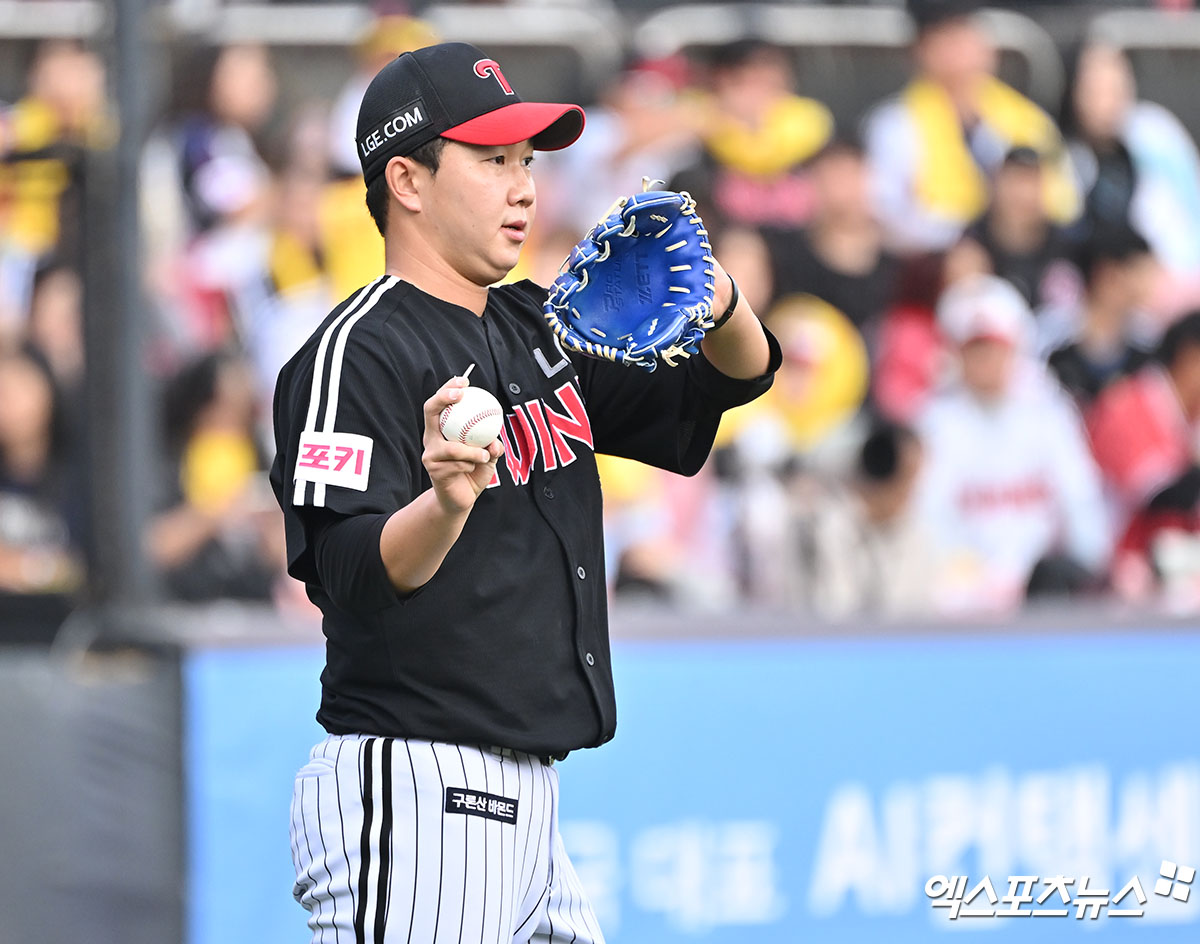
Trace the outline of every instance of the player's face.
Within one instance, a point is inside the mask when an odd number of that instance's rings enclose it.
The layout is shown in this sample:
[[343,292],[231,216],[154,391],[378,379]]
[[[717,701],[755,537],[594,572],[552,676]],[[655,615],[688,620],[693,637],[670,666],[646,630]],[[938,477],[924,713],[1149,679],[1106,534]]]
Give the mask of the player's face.
[[487,286],[502,279],[516,264],[534,218],[535,190],[532,175],[533,149],[528,141],[507,146],[477,146],[448,141],[444,148],[439,167],[422,196],[422,213],[431,247],[454,272],[476,285]]

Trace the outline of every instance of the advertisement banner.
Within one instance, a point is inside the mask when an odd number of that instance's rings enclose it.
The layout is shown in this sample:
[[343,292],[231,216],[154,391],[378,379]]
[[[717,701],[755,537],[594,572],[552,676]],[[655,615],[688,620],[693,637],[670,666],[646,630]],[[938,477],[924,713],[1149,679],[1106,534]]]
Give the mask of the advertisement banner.
[[[599,750],[578,752],[559,764],[563,838],[611,944],[732,944],[736,942],[926,942],[945,933],[989,933],[999,940],[1050,942],[1078,932],[1131,941],[1192,942],[1200,935],[1200,740],[1196,731],[1200,636],[1170,631],[1112,634],[939,635],[821,640],[623,642],[613,648],[620,714],[617,738]],[[236,937],[266,944],[306,939],[305,914],[292,900],[288,815],[292,776],[321,734],[314,721],[322,653],[306,649],[205,650],[191,655],[185,671],[192,944],[216,944]]]

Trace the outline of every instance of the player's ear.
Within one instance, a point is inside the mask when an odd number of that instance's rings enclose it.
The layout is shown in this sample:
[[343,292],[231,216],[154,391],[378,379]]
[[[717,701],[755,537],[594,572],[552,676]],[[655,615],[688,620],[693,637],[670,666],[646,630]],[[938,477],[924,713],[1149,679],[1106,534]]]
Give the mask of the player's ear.
[[419,212],[421,208],[419,181],[420,171],[424,169],[417,162],[405,157],[394,157],[388,162],[384,172],[389,190],[394,198],[406,209],[412,212]]

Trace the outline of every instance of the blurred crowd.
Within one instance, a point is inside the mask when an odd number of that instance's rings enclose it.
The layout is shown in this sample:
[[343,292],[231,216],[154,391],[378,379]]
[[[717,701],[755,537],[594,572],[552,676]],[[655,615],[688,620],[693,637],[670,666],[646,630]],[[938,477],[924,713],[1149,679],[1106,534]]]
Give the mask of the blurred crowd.
[[[1113,46],[1087,45],[1070,55],[1068,92],[1054,115],[997,78],[997,52],[965,3],[912,2],[911,80],[854,122],[797,89],[789,52],[760,40],[735,41],[694,56],[630,62],[589,106],[586,133],[572,149],[537,157],[538,223],[514,277],[549,284],[570,248],[618,195],[640,188],[643,175],[693,193],[722,262],[783,345],[785,361],[768,396],[726,417],[713,460],[692,480],[602,457],[611,592],[709,608],[752,602],[834,619],[1002,616],[1033,600],[1090,599],[1180,611],[1200,610],[1200,159],[1191,135],[1169,110],[1140,98],[1130,60]],[[382,268],[382,242],[365,209],[353,127],[366,81],[395,54],[439,39],[420,19],[381,17],[348,55],[345,86],[283,113],[270,49],[246,45],[187,50],[174,65],[179,81],[142,157],[143,279],[152,317],[145,363],[159,390],[158,490],[144,548],[170,599],[246,599],[304,608],[303,590],[283,573],[282,521],[267,485],[270,405],[276,371],[331,308]],[[85,47],[55,40],[38,48],[23,97],[0,108],[0,593],[78,592],[88,539],[80,189],[89,150],[110,145],[114,127],[101,59]]]

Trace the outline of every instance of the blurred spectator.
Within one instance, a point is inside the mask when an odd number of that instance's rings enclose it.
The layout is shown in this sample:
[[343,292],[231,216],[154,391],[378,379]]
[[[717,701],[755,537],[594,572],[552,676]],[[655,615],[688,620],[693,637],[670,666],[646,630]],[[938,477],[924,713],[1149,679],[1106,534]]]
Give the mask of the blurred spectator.
[[624,598],[650,599],[705,608],[728,605],[735,591],[729,573],[727,522],[723,521],[712,470],[707,468],[694,477],[683,477],[622,458],[597,455],[597,466],[603,488],[606,567],[612,592]]
[[1009,612],[1020,604],[1034,566],[1049,554],[1071,560],[1095,575],[1103,572],[1112,546],[1100,479],[1074,408],[1029,354],[1033,319],[1022,297],[1011,285],[993,276],[983,276],[949,287],[938,307],[939,323],[960,357],[961,378],[933,399],[919,422],[928,460],[919,489],[918,509],[938,552],[937,594],[939,606],[951,613]]
[[1172,325],[1163,336],[1154,363],[1109,388],[1098,400],[1088,419],[1096,457],[1127,518],[1114,565],[1114,585],[1124,597],[1144,602],[1161,586],[1166,591],[1169,604],[1195,609],[1200,603],[1200,422],[1200,312],[1190,313]]
[[1137,339],[1136,319],[1150,297],[1157,268],[1146,241],[1134,231],[1128,229],[1095,235],[1084,248],[1082,261],[1085,289],[1081,312],[1075,314],[1076,327],[1072,340],[1052,351],[1048,365],[1082,409],[1088,407],[1105,388],[1121,377],[1134,373],[1150,360],[1149,348]]
[[793,571],[790,603],[833,620],[863,615],[886,617],[915,616],[931,612],[934,595],[934,558],[927,538],[912,512],[912,500],[922,461],[922,446],[912,429],[885,421],[876,421],[869,430],[850,478],[818,477],[803,478],[793,490],[792,539],[789,560]]
[[850,462],[857,440],[853,424],[867,390],[868,364],[862,337],[843,314],[813,296],[791,296],[768,314],[766,321],[780,342],[784,357],[771,389],[763,397],[725,415],[718,434],[715,464],[730,487],[731,541],[738,564],[738,583],[747,599],[780,605],[794,598],[792,585],[796,579],[794,530],[790,524],[789,485],[800,470],[836,474]]
[[868,117],[865,128],[867,151],[874,181],[875,200],[890,246],[904,252],[947,249],[957,241],[962,231],[984,211],[988,201],[989,181],[1012,147],[1031,147],[1047,159],[1043,197],[1048,216],[1057,223],[1068,223],[1078,213],[1078,197],[1060,136],[1050,116],[995,77],[996,57],[990,41],[971,14],[974,4],[941,0],[912,0],[909,7],[918,28],[914,51],[916,76],[898,96],[878,106]]
[[274,187],[267,252],[261,277],[249,279],[230,289],[230,301],[239,339],[255,370],[260,403],[265,407],[271,402],[279,370],[323,320],[336,301],[325,264],[319,218],[323,181],[307,172],[296,170],[284,174]]
[[[543,155],[550,174],[540,176],[538,196],[539,208],[539,226],[543,224],[548,208],[552,214],[551,227],[564,226],[580,235],[605,214],[615,197],[640,190],[643,176],[660,181],[659,188],[693,157],[704,115],[695,94],[683,94],[691,75],[687,60],[679,56],[638,62],[616,75],[602,92],[598,103],[588,108],[584,133],[572,148]],[[544,184],[549,176],[549,192]]]
[[198,86],[206,91],[206,97],[180,124],[177,141],[183,191],[191,233],[203,233],[227,223],[253,216],[261,207],[270,175],[254,137],[272,114],[277,94],[276,79],[267,48],[255,45],[240,45],[209,51],[209,68],[192,75]]
[[383,240],[365,207],[365,190],[356,141],[358,109],[368,84],[378,71],[392,59],[405,52],[439,42],[440,38],[431,26],[418,19],[397,15],[384,15],[372,22],[356,46],[357,69],[339,92],[330,112],[328,135],[329,179],[319,198],[317,242],[335,301],[344,298],[379,275],[383,269]]
[[1171,325],[1162,337],[1154,361],[1132,375],[1113,384],[1099,396],[1086,418],[1094,455],[1109,487],[1113,490],[1123,522],[1186,473],[1197,458],[1197,437],[1200,432],[1200,312],[1193,312]]
[[173,598],[194,601],[224,597],[253,600],[270,600],[284,569],[282,520],[266,480],[264,460],[255,437],[256,400],[251,370],[241,359],[224,354],[212,354],[192,363],[173,380],[165,399],[165,418],[168,459],[164,510],[150,522],[146,541],[148,552]]
[[1132,518],[1119,544],[1114,565],[1114,587],[1123,598],[1146,604],[1161,592],[1165,603],[1172,609],[1193,612],[1200,606],[1200,467],[1194,462],[1183,475],[1154,495]]
[[78,590],[83,576],[81,553],[85,538],[86,512],[54,379],[46,360],[30,347],[0,353],[0,593],[63,593]]
[[958,254],[975,249],[982,250],[988,271],[1010,282],[1036,312],[1045,306],[1072,307],[1078,303],[1080,289],[1078,273],[1070,261],[1072,246],[1064,229],[1053,222],[1047,213],[1044,199],[1045,173],[1041,156],[1031,147],[1018,147],[1009,151],[993,177],[991,202],[984,214],[968,227],[962,239],[952,252]]
[[83,286],[78,271],[52,256],[39,266],[34,277],[27,329],[28,338],[46,359],[58,386],[69,401],[81,395],[84,363],[83,311]]
[[843,314],[816,297],[794,294],[769,311],[764,320],[779,339],[784,357],[772,388],[762,397],[725,415],[718,436],[718,444],[733,444],[747,465],[775,464],[775,457],[812,456],[838,441],[862,405],[867,389],[869,364],[862,336]]
[[76,267],[81,263],[81,189],[86,149],[102,142],[105,132],[104,69],[98,56],[69,41],[48,41],[39,46],[29,73],[27,95],[13,106],[0,109],[0,332],[11,338],[21,333],[35,269],[40,257],[53,251]]
[[[82,281],[75,269],[52,257],[42,263],[35,274],[27,330],[27,341],[44,361],[52,375],[57,396],[56,427],[75,444],[84,443],[87,432],[84,381],[85,354],[83,331],[83,304]],[[82,449],[76,449],[82,456]]]
[[826,144],[835,129],[831,112],[820,101],[795,95],[793,69],[785,51],[762,40],[740,40],[714,49],[711,61],[711,106],[703,122],[703,150],[697,162],[672,177],[669,189],[689,191],[696,200],[707,227],[714,233],[729,224],[802,226],[813,211],[813,193],[803,166]]
[[266,272],[270,241],[267,226],[272,179],[255,138],[272,114],[276,97],[276,79],[267,50],[257,44],[198,50],[182,69],[181,117],[151,139],[143,163],[143,217],[150,229],[147,235],[151,284],[166,316],[172,357],[179,360],[199,351],[214,351],[229,343],[235,329],[229,295],[240,286]]
[[1085,194],[1084,224],[1090,232],[1133,226],[1150,242],[1155,254],[1170,273],[1175,284],[1165,290],[1179,297],[1164,302],[1169,310],[1180,311],[1180,303],[1193,303],[1200,298],[1200,156],[1190,135],[1178,119],[1162,106],[1137,99],[1136,81],[1129,60],[1122,51],[1104,44],[1086,45],[1079,53],[1064,107],[1063,126],[1080,186]]
[[[922,412],[930,396],[944,376],[949,358],[935,318],[936,305],[946,283],[946,258],[940,253],[928,253],[905,260],[899,271],[893,304],[885,313],[875,337],[872,364],[872,395],[875,407],[886,417],[902,423],[912,423]],[[981,261],[972,274],[983,274],[986,268]]]
[[844,313],[861,331],[875,326],[891,301],[899,268],[898,261],[883,249],[881,230],[870,202],[867,170],[863,153],[857,145],[842,139],[831,143],[812,161],[810,174],[815,198],[813,217],[804,229],[763,228],[763,240],[769,256],[773,302],[798,292],[816,296]]

